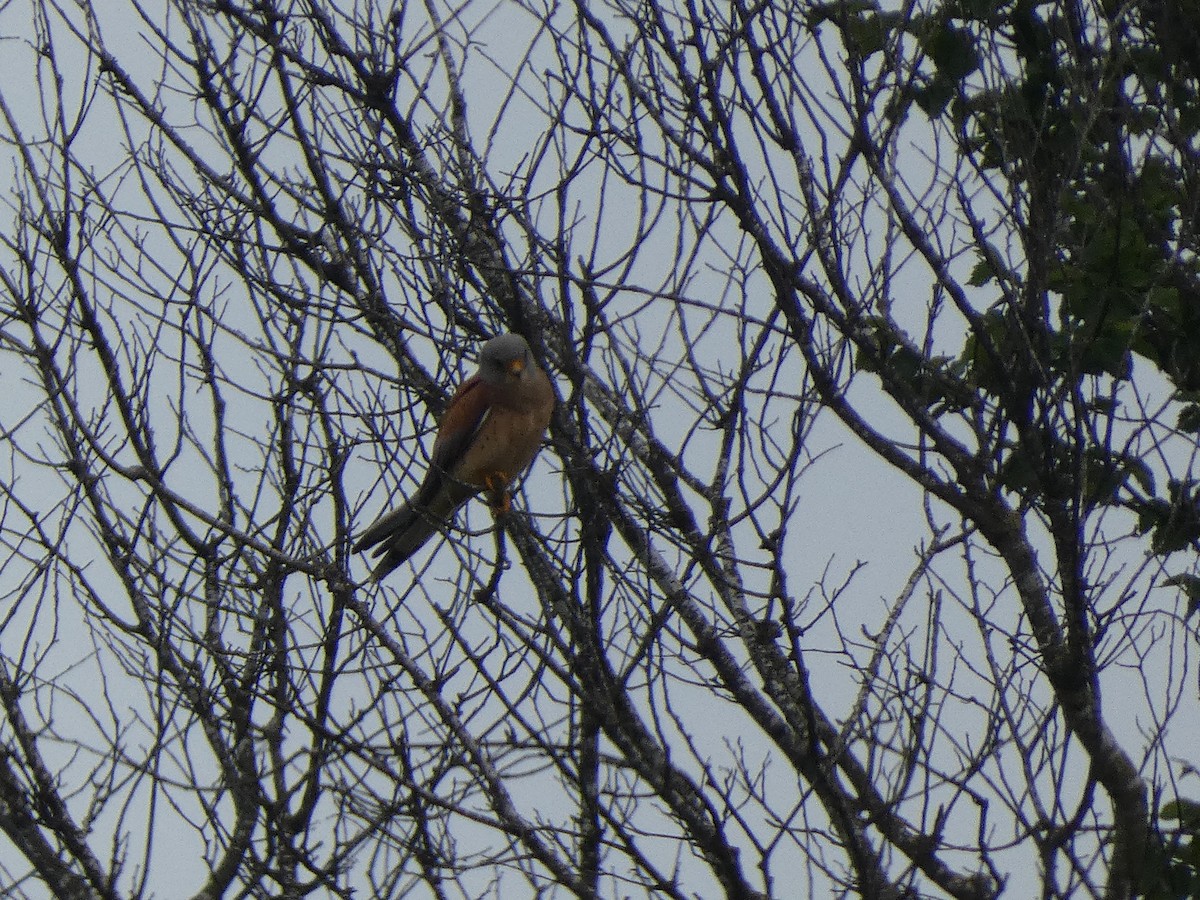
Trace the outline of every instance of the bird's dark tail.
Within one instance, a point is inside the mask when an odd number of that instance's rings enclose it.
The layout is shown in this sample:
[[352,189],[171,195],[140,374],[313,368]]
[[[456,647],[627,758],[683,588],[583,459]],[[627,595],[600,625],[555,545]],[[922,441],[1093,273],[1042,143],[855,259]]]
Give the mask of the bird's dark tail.
[[404,563],[414,554],[445,524],[428,511],[418,510],[407,504],[384,516],[389,520],[386,524],[390,527],[367,545],[362,546],[370,533],[364,535],[355,549],[365,550],[374,543],[380,544],[372,554],[378,561],[372,571],[371,579],[377,582]]
[[418,505],[422,496],[384,514],[363,533],[352,548],[357,553],[376,547],[372,555],[379,560],[372,571],[371,580],[379,581],[410,558],[436,533],[448,526],[456,510],[474,491],[468,488],[464,490],[421,491],[433,494],[429,505]]

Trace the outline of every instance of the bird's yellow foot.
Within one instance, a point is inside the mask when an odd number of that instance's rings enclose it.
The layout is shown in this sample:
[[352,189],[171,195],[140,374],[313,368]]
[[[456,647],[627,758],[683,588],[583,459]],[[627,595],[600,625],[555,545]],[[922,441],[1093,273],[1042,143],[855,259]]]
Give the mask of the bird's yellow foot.
[[511,507],[511,496],[507,488],[509,479],[505,473],[497,473],[484,477],[485,486],[490,495],[490,505],[494,514],[502,516],[507,514]]

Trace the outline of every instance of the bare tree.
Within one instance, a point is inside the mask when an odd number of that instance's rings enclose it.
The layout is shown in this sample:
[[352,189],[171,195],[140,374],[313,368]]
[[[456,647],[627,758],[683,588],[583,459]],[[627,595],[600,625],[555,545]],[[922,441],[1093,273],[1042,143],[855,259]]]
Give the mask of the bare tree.
[[[1196,870],[1182,855],[1200,730],[1195,631],[1200,302],[1196,263],[1200,18],[1164,4],[870,3],[321,3],[310,0],[73,4],[26,0],[0,7],[7,73],[0,99],[12,183],[0,254],[1,423],[9,455],[0,480],[0,833],[0,880],[8,897],[793,896],[1178,896]],[[505,329],[526,335],[560,397],[548,443],[507,516],[495,521],[482,502],[379,587],[349,550],[355,534],[424,472],[434,422],[481,340]]]

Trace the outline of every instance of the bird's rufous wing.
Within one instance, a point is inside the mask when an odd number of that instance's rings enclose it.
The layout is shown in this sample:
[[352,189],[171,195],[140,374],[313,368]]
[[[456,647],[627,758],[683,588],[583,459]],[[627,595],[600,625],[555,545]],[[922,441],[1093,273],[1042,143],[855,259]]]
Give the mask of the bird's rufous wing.
[[465,381],[460,385],[451,399],[440,422],[431,457],[431,473],[436,472],[443,477],[457,478],[459,464],[468,452],[491,414],[495,389],[482,379],[478,374]]

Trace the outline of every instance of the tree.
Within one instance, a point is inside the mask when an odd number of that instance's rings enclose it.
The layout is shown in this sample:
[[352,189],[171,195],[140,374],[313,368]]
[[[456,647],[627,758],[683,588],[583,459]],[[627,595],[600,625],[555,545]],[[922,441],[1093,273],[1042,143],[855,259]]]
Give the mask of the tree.
[[[1197,177],[1199,18],[1186,4],[824,3],[326,4],[289,0],[60,5],[30,0],[0,10],[11,72],[0,97],[13,180],[0,258],[0,345],[5,375],[0,646],[0,878],[11,897],[606,896],[1169,896],[1192,877],[1198,570]],[[433,422],[479,341],[503,329],[525,333],[561,397],[547,446],[507,517],[495,523],[482,503],[378,588],[349,550],[354,535],[424,470]]]

